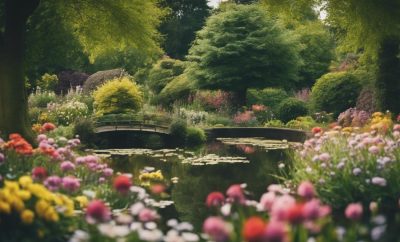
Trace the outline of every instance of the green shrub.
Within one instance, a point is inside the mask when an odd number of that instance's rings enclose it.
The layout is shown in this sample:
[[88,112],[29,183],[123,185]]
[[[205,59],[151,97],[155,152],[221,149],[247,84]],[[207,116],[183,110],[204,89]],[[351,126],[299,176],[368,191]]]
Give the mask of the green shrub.
[[37,81],[37,88],[38,86],[41,90],[54,91],[59,81],[57,75],[53,74],[53,75],[46,73]]
[[115,79],[106,83],[98,89],[93,93],[94,101],[94,105],[96,112],[99,116],[106,114],[117,113],[124,113],[132,111],[136,111],[140,109],[143,101],[142,93],[136,83],[135,83],[128,78],[124,77],[121,79]]
[[36,91],[36,92],[31,94],[28,99],[28,103],[30,108],[36,107],[41,108],[46,108],[48,103],[51,103],[56,101],[57,99],[57,97],[54,92],[44,91]]
[[190,93],[194,88],[194,87],[193,83],[189,80],[185,74],[181,74],[183,75],[180,75],[175,78],[164,87],[154,102],[162,104],[167,105],[171,104],[177,100],[187,98]]
[[275,119],[271,120],[265,123],[264,126],[267,127],[285,127],[285,124],[280,120]]
[[217,114],[214,114],[210,113],[207,120],[207,124],[211,126],[217,127],[218,126],[223,126],[221,127],[227,126],[231,126],[233,122],[231,118],[225,116],[221,116]]
[[298,117],[294,120],[289,121],[286,125],[287,127],[291,128],[300,129],[309,130],[317,125],[316,121],[310,116],[306,116],[302,117]]
[[173,140],[173,144],[174,143],[178,145],[184,145],[186,139],[187,133],[187,124],[185,121],[181,120],[176,120],[171,124],[169,129],[170,131],[170,135]]
[[57,128],[53,131],[48,133],[48,137],[54,138],[55,139],[59,139],[60,137],[64,137],[68,139],[70,139],[74,137],[73,126],[71,125],[67,126],[57,126]]
[[92,120],[88,119],[79,119],[74,123],[73,130],[74,135],[79,135],[79,137],[82,143],[87,146],[92,146],[94,141],[95,141],[95,130],[94,125]]
[[285,90],[277,88],[267,88],[260,90],[254,89],[250,89],[247,93],[247,97],[248,103],[249,105],[260,104],[264,105],[268,107],[272,108],[273,112],[276,109],[280,102],[281,102],[289,97]]
[[188,129],[187,127],[186,144],[188,146],[196,146],[205,143],[206,139],[206,136],[204,130],[194,127],[189,127]]
[[166,57],[157,62],[150,70],[148,76],[147,84],[154,93],[157,94],[161,92],[164,87],[176,77],[182,74],[184,70],[184,62]]
[[31,107],[33,108],[29,108],[28,112],[29,120],[34,124],[39,122],[39,118],[41,114],[43,111],[43,109],[36,107]]
[[335,73],[330,73],[326,74],[319,79],[318,79],[312,89],[311,97],[313,108],[317,111],[323,111],[332,112],[335,116],[339,115],[342,111],[355,106],[357,98],[361,90],[361,84],[359,80],[358,76],[350,72],[337,72]]
[[284,100],[278,105],[277,110],[277,115],[279,119],[285,123],[298,117],[301,116],[307,115],[308,111],[307,107],[305,103],[295,98],[289,98],[285,100]]

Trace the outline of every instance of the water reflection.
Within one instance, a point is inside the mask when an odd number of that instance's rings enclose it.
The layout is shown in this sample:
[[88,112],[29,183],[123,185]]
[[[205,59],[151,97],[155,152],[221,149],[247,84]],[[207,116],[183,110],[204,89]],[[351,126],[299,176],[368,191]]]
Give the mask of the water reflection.
[[200,228],[202,222],[208,213],[204,203],[205,199],[209,192],[214,191],[225,191],[229,185],[236,183],[246,183],[250,191],[255,192],[249,196],[257,200],[269,184],[277,181],[273,175],[279,174],[278,169],[279,161],[288,162],[288,154],[286,149],[278,149],[268,150],[264,147],[238,143],[223,144],[222,142],[213,142],[193,151],[189,151],[180,149],[158,150],[130,149],[132,150],[103,150],[98,152],[102,154],[111,155],[112,165],[116,171],[127,172],[133,173],[134,177],[138,177],[142,169],[149,166],[161,170],[165,178],[169,180],[174,177],[179,177],[179,182],[173,185],[170,190],[171,198],[174,202],[174,208],[168,208],[167,215],[164,210],[164,216],[173,217],[192,222],[195,227]]

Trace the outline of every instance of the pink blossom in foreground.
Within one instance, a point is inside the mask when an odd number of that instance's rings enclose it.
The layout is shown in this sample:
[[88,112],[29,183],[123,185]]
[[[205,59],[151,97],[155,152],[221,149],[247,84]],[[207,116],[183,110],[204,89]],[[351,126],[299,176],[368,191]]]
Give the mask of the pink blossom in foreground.
[[312,183],[308,181],[303,181],[299,186],[297,190],[298,195],[299,195],[307,199],[310,199],[314,197],[315,195],[315,191],[314,187]]
[[363,212],[363,208],[361,204],[359,203],[352,203],[348,205],[345,211],[345,214],[346,218],[353,220],[359,220],[362,216]]
[[203,226],[203,232],[210,236],[213,241],[217,242],[221,242],[228,241],[230,237],[230,234],[232,229],[231,228],[222,218],[218,217],[209,217],[204,221]]

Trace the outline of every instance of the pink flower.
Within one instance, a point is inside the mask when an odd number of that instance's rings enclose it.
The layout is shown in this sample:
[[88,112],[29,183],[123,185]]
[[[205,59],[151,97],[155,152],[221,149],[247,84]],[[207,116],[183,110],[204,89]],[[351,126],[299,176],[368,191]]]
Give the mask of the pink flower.
[[75,168],[75,164],[71,163],[73,162],[67,161],[65,161],[61,163],[60,166],[61,170],[64,172],[68,171],[76,169]]
[[206,205],[209,207],[218,206],[222,206],[224,202],[225,198],[223,194],[220,192],[212,192],[210,193],[209,193],[206,199]]
[[105,168],[103,171],[103,175],[107,177],[114,175],[113,174],[113,169],[109,168]]
[[0,164],[1,164],[5,161],[5,157],[4,154],[0,153]]
[[233,184],[235,185],[231,185],[226,192],[227,196],[235,202],[242,203],[244,203],[246,199],[245,198],[242,187],[238,184]]
[[84,164],[86,161],[85,157],[77,157],[75,160],[76,164]]
[[44,184],[49,190],[54,191],[58,190],[60,187],[62,180],[60,177],[56,176],[51,176],[47,178],[44,182]]
[[203,228],[203,232],[209,235],[213,241],[217,242],[221,242],[228,241],[230,237],[230,234],[232,229],[231,228],[222,218],[218,217],[209,217],[204,221]]
[[43,167],[35,167],[32,171],[32,178],[35,180],[42,180],[46,178],[47,176],[47,170]]
[[37,141],[40,143],[45,140],[47,140],[47,136],[44,134],[39,134],[37,137]]
[[372,154],[376,154],[375,155],[379,153],[379,148],[377,146],[373,145],[374,146],[369,147],[368,151]]
[[62,185],[64,189],[70,192],[73,192],[79,189],[80,185],[79,179],[76,178],[71,176],[67,176],[62,179]]
[[85,161],[88,163],[96,163],[98,161],[98,157],[97,157],[93,155],[89,155],[85,157]]
[[110,210],[102,201],[98,200],[92,200],[88,205],[86,209],[86,218],[89,223],[105,222],[109,220],[111,218],[111,214]]
[[328,216],[326,215],[330,214],[331,210],[329,206],[321,206],[320,201],[317,199],[313,199],[304,204],[303,213],[305,219],[308,220],[314,220],[318,218]]
[[271,208],[271,218],[281,221],[285,221],[287,219],[288,215],[288,207],[289,207],[293,206],[296,202],[294,198],[292,196],[288,195],[285,194],[285,195],[278,197],[273,204]]
[[156,211],[152,210],[148,208],[144,208],[139,212],[138,217],[139,221],[144,222],[148,222],[153,221],[159,218],[159,216]]
[[310,199],[314,197],[315,195],[315,191],[314,187],[312,183],[308,181],[303,181],[299,186],[297,191],[298,195],[299,195],[307,199]]
[[331,156],[327,153],[324,153],[320,154],[318,158],[320,158],[318,159],[324,162],[326,162],[330,160],[331,158]]
[[275,220],[271,220],[267,226],[265,232],[265,237],[268,242],[281,242],[286,241],[286,231],[285,224],[281,222]]
[[362,216],[363,212],[363,208],[361,204],[359,203],[352,203],[348,205],[345,211],[345,214],[346,218],[353,220],[359,220]]
[[264,211],[270,211],[277,197],[275,193],[276,192],[268,192],[263,194],[260,200],[260,203]]

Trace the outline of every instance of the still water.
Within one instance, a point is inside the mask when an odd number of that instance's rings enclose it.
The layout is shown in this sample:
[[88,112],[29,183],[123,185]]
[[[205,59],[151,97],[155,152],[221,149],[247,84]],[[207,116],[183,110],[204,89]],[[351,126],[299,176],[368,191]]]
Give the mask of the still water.
[[260,139],[245,139],[225,139],[211,142],[194,150],[180,149],[161,149],[157,150],[145,149],[124,149],[96,150],[98,154],[110,157],[114,170],[124,173],[131,173],[138,178],[143,169],[161,170],[165,180],[171,184],[169,190],[170,197],[168,199],[173,201],[173,205],[166,208],[163,215],[170,218],[175,217],[190,222],[198,229],[208,213],[205,204],[205,200],[208,194],[213,191],[219,191],[224,192],[232,184],[247,183],[247,190],[253,192],[247,196],[253,199],[259,199],[260,195],[265,192],[268,185],[277,181],[276,177],[282,174],[290,162],[287,142],[271,141]]

